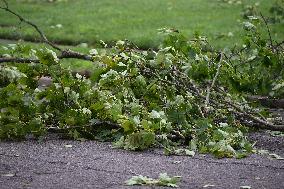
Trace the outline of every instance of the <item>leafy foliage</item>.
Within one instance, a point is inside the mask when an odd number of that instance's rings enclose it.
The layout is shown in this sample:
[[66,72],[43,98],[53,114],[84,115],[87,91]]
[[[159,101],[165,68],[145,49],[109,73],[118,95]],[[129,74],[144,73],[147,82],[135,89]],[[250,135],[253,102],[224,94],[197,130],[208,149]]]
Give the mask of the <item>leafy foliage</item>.
[[[195,151],[202,153],[211,153],[218,157],[234,157],[241,158],[252,152],[252,147],[244,133],[248,130],[243,126],[252,124],[255,120],[250,117],[244,117],[246,110],[258,117],[260,112],[251,108],[241,93],[270,95],[276,97],[283,96],[283,53],[281,44],[265,39],[258,29],[261,23],[257,17],[252,16],[243,24],[248,33],[244,37],[245,46],[221,52],[214,50],[207,41],[206,37],[196,34],[193,39],[189,39],[176,30],[164,28],[160,30],[164,40],[158,51],[143,51],[136,49],[127,41],[118,41],[115,46],[108,52],[99,52],[92,50],[90,54],[97,68],[90,80],[78,74],[73,76],[70,70],[63,67],[55,52],[47,48],[39,49],[18,45],[5,48],[7,56],[33,57],[39,60],[41,64],[21,64],[16,67],[6,66],[0,66],[0,75],[2,79],[0,85],[0,98],[4,99],[0,104],[0,138],[24,138],[28,135],[39,136],[54,127],[64,132],[75,139],[81,139],[85,138],[114,141],[116,147],[132,150],[143,150],[156,145],[163,146],[168,154],[185,154],[193,157]],[[37,83],[42,76],[50,76],[52,80],[51,86],[42,89]],[[188,149],[175,148],[181,145],[188,146]],[[165,178],[163,182],[167,183]]]
[[272,39],[267,40],[260,30],[260,28],[263,24],[258,17],[251,16],[248,22],[244,22],[244,27],[247,32],[244,38],[244,45],[241,50],[236,52],[233,50],[230,55],[230,64],[227,70],[227,80],[232,89],[242,92],[242,91],[254,94],[263,95],[269,95],[275,97],[280,97],[284,95],[283,90],[283,83],[284,73],[283,68],[284,64],[283,47],[276,42],[272,41]]
[[155,134],[151,132],[145,132],[141,131],[143,132],[138,132],[127,135],[126,139],[123,137],[120,138],[114,145],[115,147],[127,149],[132,150],[144,150],[152,146],[155,142]]

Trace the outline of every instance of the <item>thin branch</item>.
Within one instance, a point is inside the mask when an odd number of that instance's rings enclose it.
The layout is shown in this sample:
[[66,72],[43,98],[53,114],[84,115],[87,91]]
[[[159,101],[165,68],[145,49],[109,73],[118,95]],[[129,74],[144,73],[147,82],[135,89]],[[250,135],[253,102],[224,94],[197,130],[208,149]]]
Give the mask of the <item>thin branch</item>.
[[[253,116],[253,115],[243,111],[242,112],[234,111],[233,113],[240,116],[246,124],[247,125],[245,126],[258,128],[271,130],[278,131],[284,131],[284,125],[277,125],[270,123],[255,116]],[[255,124],[247,120],[247,118],[249,118],[257,124]]]
[[[60,56],[59,54],[58,57],[60,59],[71,58],[84,60],[89,61],[93,61],[93,60],[92,56],[73,51],[69,49],[62,49],[58,46],[48,40],[45,34],[41,31],[37,25],[29,21],[17,13],[11,10],[6,0],[2,0],[4,3],[5,7],[0,6],[0,9],[2,9],[16,16],[20,21],[25,23],[31,26],[38,32],[42,39],[44,43],[48,44],[48,45],[57,50],[61,52]],[[39,63],[39,60],[35,59],[15,58],[1,58],[0,56],[0,63],[7,63],[11,62],[18,63],[31,63],[31,62],[35,63]]]
[[212,82],[210,87],[208,87],[207,92],[205,103],[205,107],[207,107],[208,103],[209,105],[210,95],[211,91],[214,86],[217,79],[219,75],[221,66],[222,64],[223,58],[223,54],[222,52],[218,55],[220,55],[220,59],[218,65],[217,70]]
[[70,58],[79,59],[89,61],[93,61],[93,60],[92,56],[85,54],[83,54],[79,52],[73,51],[69,49],[65,50],[63,50],[61,54],[61,55],[58,56],[59,59],[63,59]]
[[260,14],[266,26],[269,37],[271,48],[273,46],[273,42],[270,29],[268,25],[268,22],[267,21],[261,12],[260,13]]
[[229,110],[229,107],[228,110],[237,115],[241,117],[247,126],[254,126],[252,122],[248,121],[248,119],[256,123],[255,125],[259,128],[272,130],[283,131],[284,131],[284,125],[276,125],[268,122],[267,120],[263,119],[260,118],[256,116],[251,113],[247,112],[243,110],[235,104],[227,100],[223,99],[220,100],[224,102],[223,103],[228,105],[235,109],[236,110]]
[[40,35],[44,42],[45,43],[49,45],[55,49],[59,51],[62,51],[62,49],[48,40],[44,33],[40,30],[38,26],[26,19],[17,13],[13,11],[10,9],[6,0],[1,0],[4,2],[5,6],[6,7],[0,7],[0,9],[2,9],[16,16],[20,21],[25,23],[33,27]]
[[[92,128],[96,129],[98,127],[104,126],[109,128],[110,129],[119,129],[123,128],[118,124],[110,121],[101,121],[99,120],[94,123],[85,125],[83,127],[81,126],[76,126],[68,127],[68,129],[73,129],[88,128]],[[49,132],[65,132],[65,129],[67,128],[62,128],[51,126],[47,127],[47,129]]]
[[4,4],[5,4],[6,8],[8,8],[8,4],[6,0],[3,0]]
[[[276,46],[275,44],[274,49],[278,50],[276,49],[281,48],[282,45],[284,45],[284,40],[278,43],[276,41]],[[283,51],[283,48],[282,49]]]
[[0,64],[3,63],[39,63],[39,60],[37,59],[19,58],[15,57],[10,57],[8,58],[0,58]]

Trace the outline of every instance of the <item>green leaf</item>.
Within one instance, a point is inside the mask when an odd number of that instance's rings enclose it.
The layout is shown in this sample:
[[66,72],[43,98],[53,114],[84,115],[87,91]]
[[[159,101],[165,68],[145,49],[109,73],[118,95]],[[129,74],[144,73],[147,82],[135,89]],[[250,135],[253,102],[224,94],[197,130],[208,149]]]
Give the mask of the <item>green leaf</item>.
[[53,65],[58,63],[59,59],[57,57],[56,53],[53,51],[49,49],[45,48],[44,49],[40,49],[36,51],[36,55],[42,64],[49,66]]
[[186,148],[185,153],[188,157],[189,156],[193,157],[195,155],[195,151],[187,150]]
[[135,185],[146,185],[153,186],[151,185],[159,186],[174,187],[178,187],[177,183],[179,182],[181,178],[180,176],[176,176],[172,177],[168,176],[167,173],[160,173],[159,177],[158,179],[154,179],[144,176],[140,175],[138,176],[134,176],[130,179],[125,182],[127,186],[128,185],[132,186]]

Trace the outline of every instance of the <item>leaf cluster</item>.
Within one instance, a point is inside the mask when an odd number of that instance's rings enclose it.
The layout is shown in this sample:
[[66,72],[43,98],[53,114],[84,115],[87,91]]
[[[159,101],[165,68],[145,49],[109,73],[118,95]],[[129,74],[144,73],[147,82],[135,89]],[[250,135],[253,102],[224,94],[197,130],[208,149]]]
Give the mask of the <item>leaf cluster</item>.
[[172,177],[168,176],[167,173],[161,173],[158,179],[155,179],[140,175],[138,176],[134,176],[130,179],[126,181],[126,185],[130,185],[131,186],[136,185],[140,185],[157,186],[171,187],[175,188],[179,186],[177,185],[181,178],[180,176],[176,176]]

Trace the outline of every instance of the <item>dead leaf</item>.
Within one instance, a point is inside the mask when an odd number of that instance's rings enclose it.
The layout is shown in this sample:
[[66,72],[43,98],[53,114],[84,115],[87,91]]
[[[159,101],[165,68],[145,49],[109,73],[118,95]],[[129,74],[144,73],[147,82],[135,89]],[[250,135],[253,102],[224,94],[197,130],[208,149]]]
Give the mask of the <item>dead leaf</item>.
[[207,184],[203,186],[203,188],[214,187],[216,185]]
[[269,154],[269,156],[275,159],[280,160],[284,160],[284,158],[279,155],[275,154]]
[[251,186],[240,186],[240,189],[251,189]]
[[14,177],[16,175],[13,173],[8,173],[6,174],[2,174],[2,176],[7,177]]

